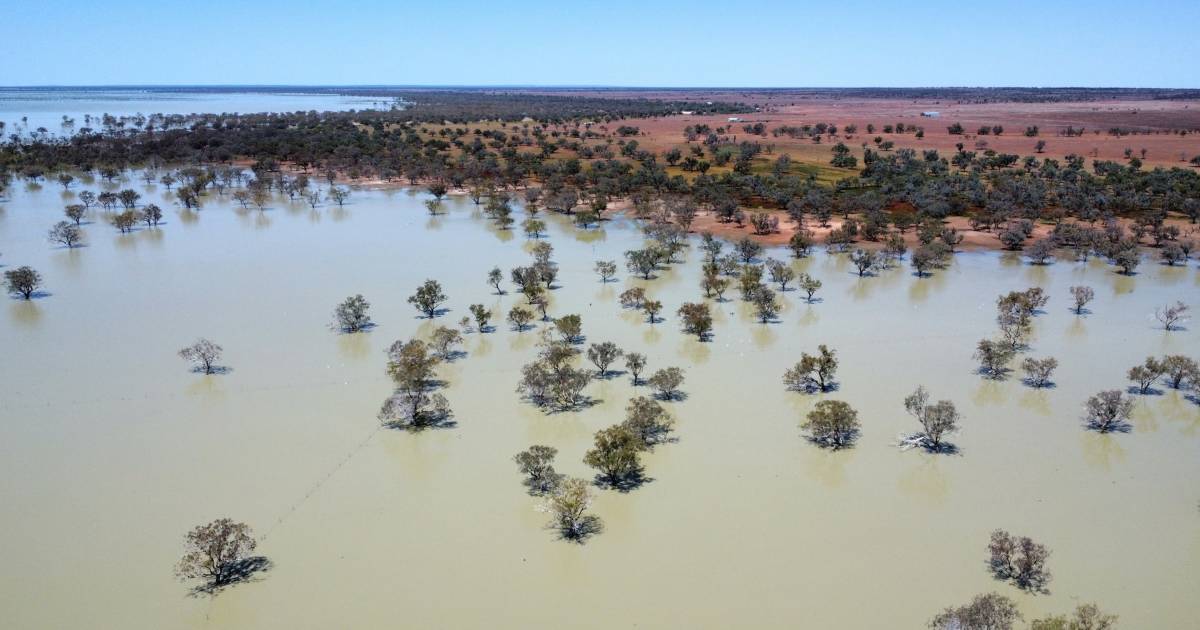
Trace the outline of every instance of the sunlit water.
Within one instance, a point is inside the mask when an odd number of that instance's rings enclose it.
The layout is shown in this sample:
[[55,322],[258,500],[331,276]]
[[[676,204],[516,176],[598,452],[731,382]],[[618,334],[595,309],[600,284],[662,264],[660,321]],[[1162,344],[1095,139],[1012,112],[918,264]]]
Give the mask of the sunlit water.
[[[393,103],[389,98],[296,92],[173,92],[120,88],[0,88],[0,120],[5,123],[4,136],[14,133],[27,135],[40,127],[46,129],[49,135],[67,135],[87,126],[101,131],[103,114],[118,117],[156,113],[169,114],[319,111],[337,111],[353,109],[389,109]],[[64,117],[73,120],[73,124],[64,126]],[[93,118],[90,123],[84,119],[88,114]]]
[[[379,428],[376,412],[389,391],[383,351],[391,343],[456,321],[477,301],[501,315],[522,298],[492,295],[485,272],[526,263],[528,240],[493,228],[468,200],[450,200],[448,216],[429,218],[416,192],[356,190],[344,209],[277,202],[261,214],[212,195],[200,212],[180,211],[164,188],[125,181],[168,210],[164,225],[121,236],[97,213],[85,227],[89,245],[71,251],[50,246],[43,235],[75,193],[17,182],[0,208],[0,264],[34,266],[44,274],[48,297],[0,302],[0,487],[3,626],[14,628],[644,627],[917,628],[939,609],[993,589],[1018,600],[1027,619],[1097,600],[1128,628],[1193,628],[1200,613],[1200,407],[1174,390],[1138,399],[1132,432],[1105,436],[1081,429],[1081,402],[1097,390],[1127,386],[1123,372],[1149,354],[1200,353],[1196,326],[1166,334],[1151,317],[1155,307],[1180,297],[1197,304],[1197,269],[1144,265],[1137,277],[1121,277],[1099,262],[1033,267],[997,253],[960,253],[950,268],[918,280],[906,267],[859,280],[846,259],[819,254],[793,264],[825,282],[815,305],[788,291],[780,323],[762,325],[739,300],[719,304],[714,339],[703,344],[680,332],[673,310],[699,296],[699,252],[654,280],[601,284],[591,267],[642,242],[635,225],[618,219],[586,233],[553,216],[549,237],[562,270],[551,313],[582,313],[587,338],[647,353],[651,367],[686,367],[686,400],[670,403],[679,439],[644,457],[650,483],[627,494],[601,490],[593,509],[605,528],[583,546],[558,540],[524,488],[510,456],[533,443],[556,446],[560,472],[591,478],[581,459],[595,431],[620,420],[628,398],[645,391],[622,376],[587,387],[599,404],[578,412],[547,415],[517,398],[518,369],[535,354],[536,331],[468,334],[467,357],[440,369],[459,426],[414,434]],[[975,341],[994,332],[994,299],[1002,292],[1037,285],[1054,297],[1036,325],[1030,355],[1059,357],[1058,387],[1035,392],[1013,377],[1000,383],[978,377],[971,355]],[[172,574],[187,529],[223,515],[251,524],[274,568],[213,598],[193,596]],[[834,397],[857,407],[865,429],[855,449],[827,453],[804,440],[797,424],[818,398],[784,390],[783,370],[822,342],[838,351],[842,364]],[[992,579],[985,567],[987,534],[996,527],[1031,536],[1052,548],[1050,595],[1030,595]],[[896,435],[915,428],[901,400],[920,383],[964,413],[958,457],[897,450]],[[370,299],[377,329],[354,336],[329,328],[334,303],[357,292]],[[228,375],[197,376],[174,353],[201,335],[223,344]],[[431,325],[404,300],[425,278],[439,279],[451,297],[450,312]],[[618,307],[616,296],[635,283],[665,303],[666,321],[652,325]],[[1086,318],[1068,312],[1067,287],[1093,285],[1097,296]]]

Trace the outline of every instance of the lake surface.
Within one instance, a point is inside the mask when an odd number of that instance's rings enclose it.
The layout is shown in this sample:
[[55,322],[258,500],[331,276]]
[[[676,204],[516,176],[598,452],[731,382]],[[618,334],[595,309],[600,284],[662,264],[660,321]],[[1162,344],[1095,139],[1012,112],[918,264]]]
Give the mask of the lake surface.
[[[0,121],[5,122],[4,136],[14,133],[28,134],[42,127],[51,135],[69,134],[84,127],[102,129],[101,119],[105,113],[118,118],[143,114],[242,113],[263,112],[334,111],[372,109],[390,109],[392,100],[376,97],[281,91],[230,92],[226,91],[167,91],[159,89],[117,88],[20,88],[0,87]],[[73,125],[64,125],[64,118],[73,120]],[[90,114],[92,121],[85,120]]]
[[[467,357],[438,368],[459,426],[415,434],[379,428],[376,412],[392,387],[384,372],[387,345],[457,321],[475,301],[493,307],[498,320],[521,296],[492,294],[485,273],[527,263],[529,242],[518,232],[499,232],[466,199],[451,199],[446,216],[428,217],[421,192],[356,190],[344,209],[277,200],[261,213],[211,193],[198,213],[179,209],[166,189],[132,178],[114,187],[133,187],[167,210],[164,225],[122,236],[96,213],[85,227],[88,245],[71,251],[50,246],[43,235],[81,188],[100,190],[102,183],[14,185],[0,207],[0,265],[39,268],[49,297],[0,301],[0,513],[6,535],[0,538],[0,607],[5,627],[175,628],[426,627],[919,628],[940,609],[993,589],[1017,600],[1027,620],[1092,601],[1121,616],[1122,628],[1185,628],[1200,618],[1200,406],[1175,390],[1138,398],[1131,433],[1101,436],[1081,428],[1081,404],[1098,390],[1126,387],[1125,370],[1151,354],[1200,354],[1199,324],[1166,334],[1152,318],[1155,307],[1180,298],[1199,306],[1197,264],[1173,268],[1146,263],[1134,277],[1121,276],[1099,261],[1032,267],[1005,253],[960,253],[949,268],[919,280],[905,267],[860,280],[846,258],[821,253],[791,264],[825,282],[815,305],[788,291],[779,323],[761,325],[738,299],[716,305],[715,337],[703,344],[680,332],[674,309],[699,297],[699,251],[647,283],[627,276],[603,285],[591,267],[643,242],[635,225],[621,218],[585,232],[556,216],[546,219],[561,274],[550,313],[581,313],[588,342],[608,341],[647,354],[651,368],[685,367],[687,399],[666,404],[677,420],[677,439],[643,458],[650,482],[629,493],[600,490],[593,508],[605,530],[582,545],[559,541],[522,485],[511,455],[537,442],[557,447],[559,472],[592,478],[582,459],[595,431],[622,420],[627,399],[647,392],[622,376],[588,385],[598,404],[577,412],[544,414],[515,394],[520,367],[535,355],[537,330],[467,335]],[[978,339],[993,334],[996,295],[1034,285],[1053,298],[1037,320],[1029,355],[1058,357],[1057,388],[1044,390],[978,377],[971,355]],[[213,598],[191,596],[172,574],[189,528],[225,516],[251,524],[274,568]],[[822,342],[840,354],[839,390],[822,396],[851,402],[864,427],[856,448],[824,451],[802,438],[800,419],[821,397],[785,391],[782,372]],[[1052,549],[1050,595],[1029,595],[991,577],[985,566],[988,535],[995,527],[1030,536]],[[964,416],[957,457],[897,449],[896,437],[916,427],[901,402],[918,384],[955,403]],[[347,336],[330,330],[333,305],[356,292],[369,298],[377,329]],[[193,374],[175,352],[202,335],[224,345],[228,375]],[[431,323],[404,301],[426,277],[442,281],[451,312]],[[665,321],[654,325],[618,307],[617,294],[639,284],[664,303]],[[1069,313],[1068,286],[1095,286],[1090,316]]]

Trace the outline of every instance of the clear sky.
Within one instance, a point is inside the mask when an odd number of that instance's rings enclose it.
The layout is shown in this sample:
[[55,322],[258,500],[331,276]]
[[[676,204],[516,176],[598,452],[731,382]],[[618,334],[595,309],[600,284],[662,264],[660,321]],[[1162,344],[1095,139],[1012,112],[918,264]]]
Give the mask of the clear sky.
[[449,2],[288,0],[164,0],[150,3],[120,0],[0,0],[5,26],[0,42],[0,85],[225,84],[588,85],[639,86],[1051,86],[1200,87],[1200,0],[1026,0],[794,1],[694,0],[690,2],[530,0]]

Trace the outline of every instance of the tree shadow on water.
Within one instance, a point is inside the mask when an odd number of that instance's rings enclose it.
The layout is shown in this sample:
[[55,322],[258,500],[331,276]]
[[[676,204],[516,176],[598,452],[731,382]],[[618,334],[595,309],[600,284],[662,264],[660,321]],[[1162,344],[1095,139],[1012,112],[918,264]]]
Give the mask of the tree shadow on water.
[[226,568],[227,576],[219,582],[209,582],[195,587],[189,592],[189,596],[194,597],[205,595],[212,597],[216,595],[226,588],[243,583],[258,582],[264,578],[260,575],[269,571],[274,567],[274,563],[264,556],[253,556],[239,561]]
[[585,515],[580,520],[574,530],[569,530],[553,524],[547,526],[556,532],[560,540],[566,541],[581,545],[586,543],[588,539],[595,535],[602,533],[604,529],[603,522],[599,517],[592,515]]

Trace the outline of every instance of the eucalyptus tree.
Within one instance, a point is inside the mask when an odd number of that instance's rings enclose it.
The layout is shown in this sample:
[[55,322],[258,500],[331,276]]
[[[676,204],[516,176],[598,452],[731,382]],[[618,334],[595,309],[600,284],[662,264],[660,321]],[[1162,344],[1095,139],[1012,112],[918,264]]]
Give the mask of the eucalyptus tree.
[[20,296],[29,301],[42,285],[42,276],[30,266],[22,266],[4,272],[7,291],[11,294]]
[[336,327],[343,332],[350,333],[360,332],[369,328],[373,325],[368,312],[371,305],[360,293],[347,298],[336,306],[334,312],[334,318]]
[[428,318],[432,319],[438,315],[440,306],[448,299],[441,286],[436,280],[429,279],[425,281],[407,301]]
[[861,427],[857,412],[847,402],[834,400],[820,400],[807,415],[806,420],[800,427],[808,432],[810,441],[818,445],[836,450],[850,446],[856,439]]

